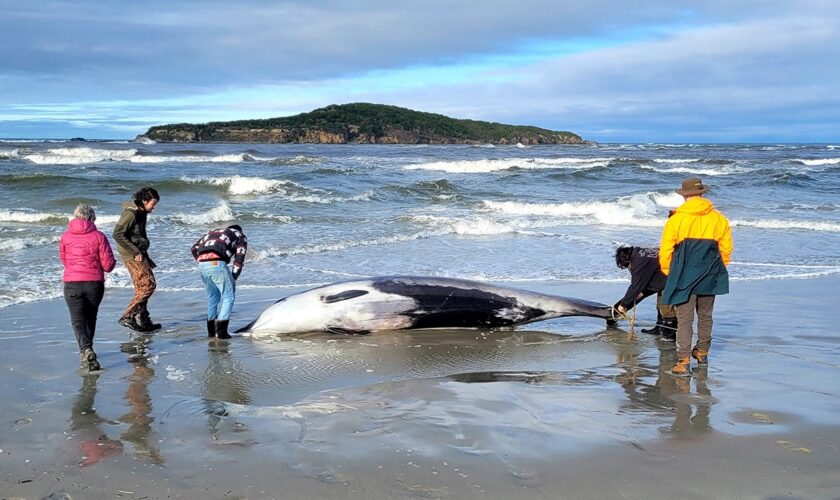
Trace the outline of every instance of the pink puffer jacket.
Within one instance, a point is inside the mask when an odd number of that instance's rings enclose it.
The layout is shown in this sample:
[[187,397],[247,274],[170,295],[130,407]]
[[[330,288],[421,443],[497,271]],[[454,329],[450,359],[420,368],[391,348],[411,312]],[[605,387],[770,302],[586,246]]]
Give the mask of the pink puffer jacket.
[[110,272],[114,269],[116,262],[110,245],[105,235],[97,229],[93,222],[75,218],[70,221],[67,231],[61,236],[59,247],[59,254],[64,267],[63,282],[89,281],[104,281],[104,272]]

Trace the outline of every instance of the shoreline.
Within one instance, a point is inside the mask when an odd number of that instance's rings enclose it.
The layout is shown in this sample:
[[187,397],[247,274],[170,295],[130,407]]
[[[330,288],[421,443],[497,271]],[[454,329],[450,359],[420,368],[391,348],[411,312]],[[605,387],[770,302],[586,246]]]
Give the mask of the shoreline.
[[[132,335],[114,323],[131,292],[123,289],[108,290],[101,309],[95,346],[105,370],[94,376],[80,371],[65,306],[60,299],[3,308],[4,326],[0,332],[0,369],[4,374],[0,415],[0,492],[6,497],[41,498],[61,491],[75,498],[408,498],[673,497],[781,497],[834,498],[840,491],[840,446],[836,382],[840,360],[824,297],[840,293],[839,280],[827,278],[732,283],[732,293],[715,304],[715,336],[709,368],[684,381],[660,370],[673,359],[673,345],[637,332],[631,339],[625,328],[610,331],[588,318],[566,318],[533,324],[512,332],[462,332],[419,331],[353,336],[310,334],[266,342],[237,337],[229,342],[208,341],[203,331],[204,295],[199,292],[158,292],[149,307],[165,328],[159,335]],[[622,293],[625,283],[545,283],[534,291],[605,301]],[[233,316],[235,326],[244,325],[268,303],[297,290],[241,290]],[[639,323],[653,319],[653,300],[640,305]]]

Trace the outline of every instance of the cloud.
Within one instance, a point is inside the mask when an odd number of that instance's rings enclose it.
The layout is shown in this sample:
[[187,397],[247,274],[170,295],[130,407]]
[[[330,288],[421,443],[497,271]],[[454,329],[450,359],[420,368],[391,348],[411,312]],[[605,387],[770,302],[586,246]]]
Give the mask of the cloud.
[[82,122],[104,136],[163,122],[269,117],[304,111],[330,103],[368,101],[388,103],[456,116],[531,124],[574,131],[596,140],[720,139],[791,138],[794,124],[818,140],[837,129],[837,84],[840,7],[829,1],[759,2],[594,1],[575,4],[555,1],[377,2],[372,1],[246,2],[229,3],[200,1],[115,3],[88,1],[15,2],[0,0],[0,135],[7,135],[22,123]]

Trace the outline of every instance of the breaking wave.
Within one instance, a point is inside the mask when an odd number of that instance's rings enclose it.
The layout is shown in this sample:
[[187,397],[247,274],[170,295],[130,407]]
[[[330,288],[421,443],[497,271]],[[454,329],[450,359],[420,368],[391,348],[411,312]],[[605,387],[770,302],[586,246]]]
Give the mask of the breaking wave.
[[768,219],[754,220],[742,220],[739,219],[730,221],[732,226],[752,227],[761,229],[798,230],[805,230],[831,232],[840,232],[840,223],[827,221],[789,220]]
[[521,169],[589,169],[608,166],[612,158],[512,158],[510,159],[480,160],[470,160],[434,162],[403,166],[407,170],[433,170],[454,173],[486,173],[507,170],[516,168]]
[[231,208],[226,202],[223,201],[215,207],[205,212],[196,214],[187,214],[181,213],[170,216],[173,221],[192,226],[196,226],[200,225],[204,226],[220,222],[234,221],[235,216]]
[[510,215],[551,217],[562,221],[567,224],[586,224],[594,222],[606,225],[618,225],[655,227],[664,225],[664,215],[662,207],[672,208],[678,206],[682,201],[682,197],[674,193],[664,194],[653,192],[621,198],[610,202],[593,201],[589,202],[557,203],[538,203],[483,201],[483,207],[492,211]]
[[[15,223],[34,223],[65,224],[73,217],[69,214],[63,214],[39,212],[22,212],[4,210],[0,212],[0,222]],[[116,215],[97,215],[96,222],[97,226],[116,223],[120,217]]]
[[307,157],[299,155],[294,157],[265,157],[246,152],[216,155],[208,154],[198,154],[187,152],[162,155],[147,154],[135,149],[105,149],[86,147],[72,147],[68,148],[54,148],[40,151],[24,148],[20,148],[5,152],[3,156],[8,159],[17,159],[40,165],[72,165],[105,162],[124,162],[149,164],[164,163],[233,163],[252,162],[288,164],[304,163],[312,160]]
[[793,162],[808,166],[815,166],[836,165],[840,165],[840,158],[827,158],[825,159],[792,159],[791,162]]

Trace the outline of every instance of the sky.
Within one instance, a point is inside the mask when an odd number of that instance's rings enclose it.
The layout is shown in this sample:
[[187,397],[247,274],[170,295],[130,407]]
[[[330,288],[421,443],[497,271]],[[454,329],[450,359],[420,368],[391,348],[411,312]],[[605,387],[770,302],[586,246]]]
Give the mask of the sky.
[[0,0],[0,138],[133,138],[153,125],[289,116],[332,104],[371,102],[465,118],[570,131],[597,142],[744,143],[840,142],[840,3],[836,0],[755,1],[747,0],[569,0],[432,0],[180,1],[104,2],[100,0]]

